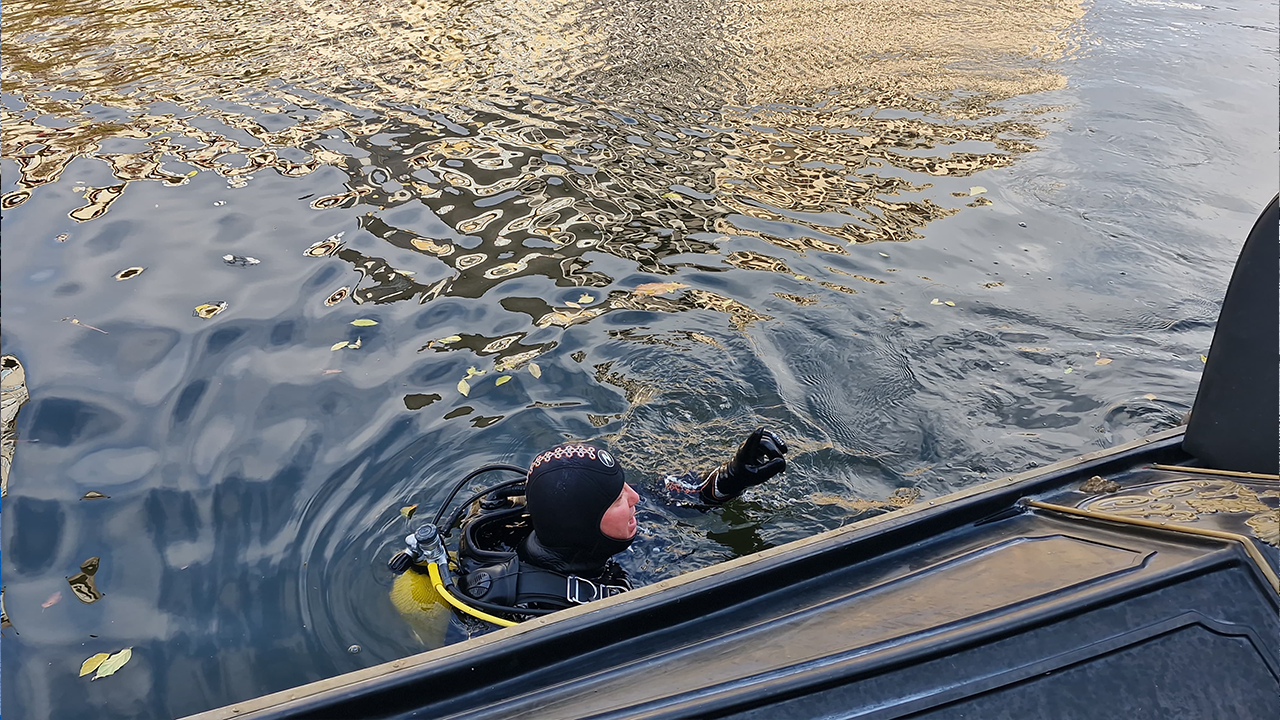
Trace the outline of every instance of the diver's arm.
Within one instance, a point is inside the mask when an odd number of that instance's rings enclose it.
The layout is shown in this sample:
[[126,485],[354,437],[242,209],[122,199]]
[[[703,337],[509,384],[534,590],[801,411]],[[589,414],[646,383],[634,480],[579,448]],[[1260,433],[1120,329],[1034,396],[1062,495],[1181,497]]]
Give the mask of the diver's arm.
[[668,490],[697,498],[696,502],[708,506],[721,505],[739,496],[749,487],[762,484],[786,469],[786,443],[775,433],[762,427],[755,430],[741,445],[731,460],[704,473],[691,472],[683,476],[670,476],[665,480]]

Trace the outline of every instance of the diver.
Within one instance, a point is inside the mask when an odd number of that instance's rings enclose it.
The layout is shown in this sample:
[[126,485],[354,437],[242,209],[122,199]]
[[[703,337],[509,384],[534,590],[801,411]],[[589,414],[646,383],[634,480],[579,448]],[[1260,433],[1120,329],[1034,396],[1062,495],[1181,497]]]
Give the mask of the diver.
[[[537,455],[527,470],[513,465],[484,466],[461,480],[443,503],[433,523],[424,524],[405,540],[407,547],[392,558],[388,566],[397,576],[391,597],[401,612],[427,611],[440,619],[442,608],[453,607],[446,636],[432,632],[435,641],[451,642],[534,617],[624,592],[633,586],[613,556],[629,548],[637,532],[635,508],[640,496],[626,481],[620,462],[606,450],[578,442],[556,446]],[[732,501],[750,487],[764,483],[785,470],[787,446],[776,433],[760,427],[750,434],[729,461],[707,472],[665,477],[665,487],[673,500],[707,509]],[[506,470],[524,475],[485,489],[463,503],[442,526],[440,520],[457,491],[476,475],[491,470]],[[457,553],[446,552],[443,539],[460,523]]]

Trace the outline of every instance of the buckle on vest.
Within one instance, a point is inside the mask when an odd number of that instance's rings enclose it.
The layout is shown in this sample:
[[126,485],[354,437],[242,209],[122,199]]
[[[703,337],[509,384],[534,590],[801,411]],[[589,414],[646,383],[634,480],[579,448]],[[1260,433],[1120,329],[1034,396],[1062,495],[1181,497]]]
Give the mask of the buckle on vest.
[[[572,604],[582,604],[606,597],[612,597],[628,590],[629,588],[622,586],[597,583],[575,575],[569,575],[566,579],[566,599]],[[587,598],[583,596],[584,589],[589,590],[590,594]]]

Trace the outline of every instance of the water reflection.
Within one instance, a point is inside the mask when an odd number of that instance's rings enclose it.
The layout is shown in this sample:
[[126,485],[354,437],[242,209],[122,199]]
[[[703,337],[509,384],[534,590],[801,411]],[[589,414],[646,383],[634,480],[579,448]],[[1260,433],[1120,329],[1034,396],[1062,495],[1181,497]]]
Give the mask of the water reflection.
[[[1092,226],[1000,187],[1021,182],[1069,209],[1059,177],[1082,164],[1117,171],[1096,148],[1073,161],[1057,147],[1075,119],[1064,73],[1084,29],[1080,3],[765,0],[668,4],[483,0],[387,4],[305,0],[296,2],[6,3],[1,116],[5,229],[27,239],[6,256],[5,348],[41,373],[16,424],[6,388],[5,459],[15,448],[14,495],[5,499],[5,605],[23,639],[6,645],[6,709],[24,716],[176,716],[421,650],[389,603],[385,558],[406,527],[399,506],[435,507],[447,482],[485,460],[526,461],[531,450],[573,437],[609,441],[643,491],[666,472],[720,460],[755,423],[777,424],[796,450],[791,473],[729,512],[704,514],[651,501],[640,508],[645,552],[626,558],[634,577],[649,582],[1171,423],[1185,410],[1218,299],[1199,275],[1172,298],[1150,292],[1179,283],[1126,258],[1129,282],[1115,286],[1087,250]],[[63,692],[96,634],[136,649],[129,667],[84,692]],[[70,582],[92,605],[39,603]],[[101,568],[66,577],[87,556],[101,557]],[[1060,271],[1090,278],[1063,293]]]

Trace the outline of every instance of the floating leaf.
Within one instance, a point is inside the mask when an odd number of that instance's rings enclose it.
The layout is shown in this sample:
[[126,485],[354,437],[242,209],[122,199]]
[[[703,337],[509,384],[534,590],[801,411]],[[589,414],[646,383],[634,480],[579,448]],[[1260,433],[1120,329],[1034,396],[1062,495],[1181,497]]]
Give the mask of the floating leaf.
[[466,379],[462,379],[464,380],[460,380],[457,386],[458,391],[464,396],[469,396],[470,386]]
[[344,340],[336,343],[331,346],[331,351],[336,351],[347,347],[350,343]]
[[356,349],[360,348],[362,343],[360,338],[358,337],[354,342],[349,345],[349,349]]
[[1143,395],[1144,399],[1155,401],[1153,400],[1157,400],[1157,395],[1150,393]]
[[564,305],[577,309],[581,309],[581,305],[575,302],[571,301],[566,301]]
[[199,304],[194,310],[193,315],[203,319],[210,319],[222,312],[228,307],[227,301],[222,302]]
[[46,609],[58,603],[62,597],[61,591],[55,591],[46,601],[41,604],[42,608]]
[[369,327],[378,325],[378,322],[374,320],[365,318],[360,318],[362,319],[353,320],[350,324],[357,327]]
[[192,170],[186,174],[186,177],[193,177],[197,175],[199,171],[197,170]]
[[461,341],[463,339],[457,335],[452,335],[444,338],[441,338],[438,342],[447,344]]
[[1107,358],[1100,358],[1095,361],[1095,365],[1107,365],[1111,363],[1113,359]]
[[83,661],[80,669],[79,676],[82,677],[94,671],[106,660],[111,656],[107,653],[99,653]]
[[935,298],[931,300],[930,304],[933,305],[941,305],[942,303],[940,299],[936,298]]
[[536,363],[530,362],[528,368],[531,374],[536,378],[540,378],[542,373],[540,366]]
[[495,382],[495,386],[499,386],[511,380],[510,376],[505,375],[499,377]]
[[987,188],[980,186],[973,186],[969,189],[968,196],[977,196],[988,192]]
[[877,253],[884,258],[888,258],[890,257],[889,254],[882,252]]
[[948,300],[949,301],[944,301],[944,304],[951,307],[955,307],[956,305],[957,304],[952,301]]
[[670,293],[689,286],[676,282],[656,282],[641,284],[635,288],[634,293],[643,296],[654,296]]
[[230,265],[238,265],[243,267],[260,264],[261,261],[255,258],[246,256],[239,256],[231,254],[222,256],[223,261]]
[[673,200],[681,200],[682,196],[675,192],[667,192],[662,195],[663,198]]
[[114,276],[117,281],[126,280],[135,277],[143,272],[146,268],[139,266],[133,266],[120,271]]
[[1207,356],[1206,356],[1202,354],[1200,356],[1202,363],[1207,363]]
[[132,648],[125,648],[125,649],[111,656],[98,665],[93,680],[107,677],[115,673],[121,668],[131,659],[132,653]]
[[1064,374],[1071,374],[1073,371],[1073,369],[1071,368],[1067,368],[1064,370]]
[[467,378],[468,378],[485,374],[488,371],[484,370],[479,370],[473,366],[470,366],[467,371]]
[[400,514],[406,519],[411,519],[414,515],[418,507],[418,504],[413,504],[413,505],[402,507],[400,510]]
[[104,494],[97,491],[89,491],[81,498],[82,500],[89,499],[109,499],[109,497]]
[[578,298],[577,302],[581,304],[588,304],[593,303],[596,299],[591,295],[587,294],[583,294]]

